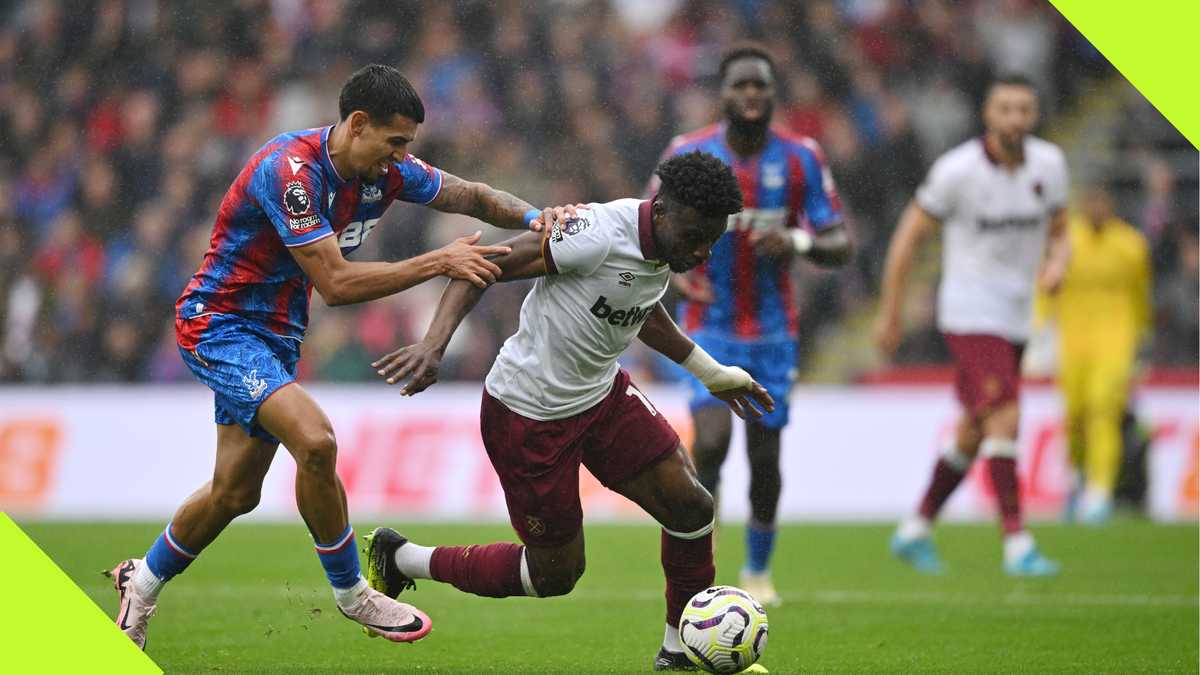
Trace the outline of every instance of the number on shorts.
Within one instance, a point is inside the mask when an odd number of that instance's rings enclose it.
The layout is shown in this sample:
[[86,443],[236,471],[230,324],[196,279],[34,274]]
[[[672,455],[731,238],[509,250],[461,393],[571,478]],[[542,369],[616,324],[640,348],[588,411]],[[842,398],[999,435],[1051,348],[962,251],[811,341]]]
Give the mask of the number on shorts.
[[653,416],[657,416],[657,411],[651,403],[640,390],[637,389],[634,385],[630,384],[627,390],[627,395],[637,397],[652,415]]

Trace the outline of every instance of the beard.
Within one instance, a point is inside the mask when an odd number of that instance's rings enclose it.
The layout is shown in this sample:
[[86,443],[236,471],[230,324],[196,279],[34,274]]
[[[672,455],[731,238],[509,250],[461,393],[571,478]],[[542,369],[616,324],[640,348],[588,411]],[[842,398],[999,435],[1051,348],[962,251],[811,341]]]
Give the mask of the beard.
[[742,116],[731,106],[727,106],[725,110],[725,116],[728,121],[729,126],[736,134],[747,137],[757,137],[765,134],[770,125],[773,112],[773,103],[768,102],[758,119],[748,119]]

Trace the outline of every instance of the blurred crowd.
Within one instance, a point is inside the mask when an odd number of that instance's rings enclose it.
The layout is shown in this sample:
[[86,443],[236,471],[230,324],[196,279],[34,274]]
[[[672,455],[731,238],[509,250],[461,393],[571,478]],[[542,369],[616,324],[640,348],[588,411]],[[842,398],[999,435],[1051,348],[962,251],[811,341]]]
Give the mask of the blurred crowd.
[[[736,40],[754,38],[768,46],[777,60],[781,101],[775,120],[823,143],[843,198],[858,253],[856,264],[837,272],[800,271],[804,360],[813,360],[821,336],[850,331],[873,309],[884,252],[897,216],[937,154],[978,131],[977,108],[991,73],[1024,72],[1043,90],[1047,127],[1078,109],[1097,86],[1116,77],[1104,59],[1043,0],[952,1],[948,0],[660,0],[462,0],[454,1],[380,0],[27,0],[0,15],[0,381],[38,382],[187,380],[173,340],[173,303],[202,258],[220,198],[244,162],[263,141],[280,132],[335,122],[339,87],[356,68],[372,61],[396,65],[414,82],[428,110],[412,152],[447,171],[505,189],[537,205],[607,200],[640,194],[669,138],[717,119],[715,71],[721,51]],[[1180,175],[1179,152],[1195,167],[1195,151],[1136,95],[1117,115],[1122,171],[1108,177],[1126,219],[1143,229],[1154,245],[1158,328],[1152,357],[1158,362],[1196,365],[1197,245],[1194,176]],[[368,379],[371,358],[422,335],[442,285],[434,281],[389,299],[351,308],[325,308],[316,294],[301,376],[330,380]],[[527,286],[517,283],[494,287],[454,341],[443,371],[447,377],[480,378],[514,325]],[[355,257],[400,260],[478,228],[477,221],[397,204]],[[918,318],[902,355],[909,363],[943,359],[930,314]]]

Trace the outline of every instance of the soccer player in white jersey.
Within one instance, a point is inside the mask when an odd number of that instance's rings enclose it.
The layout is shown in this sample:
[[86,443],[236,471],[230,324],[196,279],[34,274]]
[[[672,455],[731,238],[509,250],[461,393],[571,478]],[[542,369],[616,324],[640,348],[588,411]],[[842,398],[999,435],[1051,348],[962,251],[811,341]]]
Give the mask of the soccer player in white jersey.
[[[741,417],[757,418],[775,407],[769,394],[742,369],[721,365],[678,329],[660,302],[673,271],[682,273],[703,263],[726,228],[727,217],[742,210],[742,194],[730,168],[711,154],[694,152],[668,158],[656,171],[663,184],[652,200],[625,199],[589,206],[544,234],[528,233],[505,243],[512,253],[492,258],[506,280],[539,277],[521,308],[519,331],[506,341],[485,381],[480,426],[486,450],[503,486],[511,522],[525,546],[509,543],[462,547],[420,547],[386,527],[368,535],[368,582],[393,598],[416,579],[431,578],[481,596],[559,596],[570,592],[585,569],[578,473],[581,463],[608,488],[636,502],[662,525],[661,558],[666,577],[667,625],[654,670],[693,670],[676,633],[684,603],[712,584],[715,573],[712,550],[713,502],[674,431],[616,361],[635,337],[682,365]],[[455,329],[481,296],[482,290],[454,282],[449,283],[423,341],[385,356],[374,364],[390,384],[408,380],[401,393],[413,395],[435,382],[440,359]]]
[[904,289],[917,245],[939,226],[944,229],[943,270],[938,299],[938,324],[956,363],[956,395],[962,407],[954,438],[941,452],[927,490],[915,514],[901,522],[891,542],[892,552],[924,573],[939,573],[943,568],[931,539],[931,526],[942,506],[961,482],[977,454],[982,455],[995,490],[1004,534],[1003,569],[1012,576],[1049,576],[1057,573],[1059,565],[1043,556],[1022,523],[1016,468],[1021,354],[1029,335],[1035,282],[1049,292],[1058,289],[1069,258],[1065,210],[1068,182],[1065,159],[1059,147],[1031,135],[1038,119],[1037,93],[1029,80],[1017,75],[996,79],[989,88],[983,105],[984,135],[951,149],[938,159],[904,213],[892,239],[884,273],[880,314],[874,328],[875,341],[886,357],[893,354],[900,341]]

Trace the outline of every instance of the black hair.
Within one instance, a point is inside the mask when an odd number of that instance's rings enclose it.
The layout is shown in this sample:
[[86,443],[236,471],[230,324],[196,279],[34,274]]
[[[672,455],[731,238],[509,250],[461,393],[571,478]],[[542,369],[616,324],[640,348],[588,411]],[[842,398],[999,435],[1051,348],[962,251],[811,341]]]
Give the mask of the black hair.
[[767,49],[759,43],[751,42],[741,42],[733,46],[722,55],[719,66],[719,79],[723,82],[730,66],[733,62],[743,58],[754,58],[764,60],[768,65],[773,78],[776,78],[776,69],[774,61]]
[[371,64],[356,71],[341,89],[339,100],[339,113],[342,120],[358,109],[365,112],[373,123],[388,123],[394,115],[399,114],[418,123],[424,123],[425,111],[421,98],[408,80],[394,67],[378,64]]
[[704,216],[723,216],[737,213],[743,209],[742,193],[736,178],[728,166],[715,156],[701,151],[691,152],[674,156],[660,163],[654,173],[661,179],[660,195],[669,202],[694,208]]
[[1027,88],[1034,93],[1036,98],[1039,94],[1037,86],[1028,76],[1018,73],[1004,73],[993,78],[988,85],[986,95],[990,96],[994,89],[999,86],[1018,86]]

